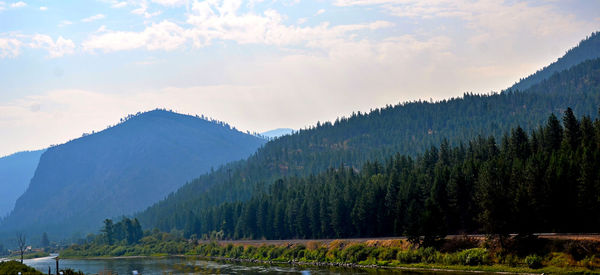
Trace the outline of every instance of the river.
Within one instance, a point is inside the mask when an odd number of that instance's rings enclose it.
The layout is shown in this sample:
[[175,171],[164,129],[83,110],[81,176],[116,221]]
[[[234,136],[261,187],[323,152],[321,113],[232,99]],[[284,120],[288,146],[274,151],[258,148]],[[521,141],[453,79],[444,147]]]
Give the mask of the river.
[[[404,275],[413,274],[437,274],[431,272],[423,273],[386,269],[329,268],[308,266],[304,267],[291,265],[264,265],[209,261],[190,256],[191,257],[151,257],[129,258],[85,259],[62,259],[59,263],[61,269],[66,268],[70,268],[76,271],[80,270],[87,274],[122,274],[120,275],[133,274],[135,270],[140,274],[148,275],[153,274],[400,274]],[[53,275],[55,270],[56,263],[53,257],[42,258],[25,260],[24,263],[47,274],[49,266]]]

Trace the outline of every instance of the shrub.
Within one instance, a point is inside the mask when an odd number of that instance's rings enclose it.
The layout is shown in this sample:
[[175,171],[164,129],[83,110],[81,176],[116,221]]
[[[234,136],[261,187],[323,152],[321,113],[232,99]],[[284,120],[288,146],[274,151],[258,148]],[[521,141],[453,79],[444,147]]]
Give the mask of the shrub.
[[404,264],[417,263],[421,261],[421,256],[415,251],[417,250],[405,250],[403,251],[399,251],[397,254],[397,259],[399,262]]
[[358,263],[358,262],[366,260],[370,253],[371,248],[370,248],[363,244],[355,244],[349,246],[342,251],[341,255],[342,259],[346,262]]
[[541,268],[542,266],[542,257],[541,257],[537,255],[530,255],[525,258],[525,262],[529,268],[536,269]]
[[508,254],[502,257],[501,258],[501,263],[505,264],[512,267],[515,267],[521,264],[519,257],[513,254]]
[[457,254],[460,264],[468,265],[472,266],[476,265],[480,265],[484,264],[488,262],[488,253],[487,249],[483,248],[474,248],[470,249],[467,249],[462,251]]
[[18,274],[18,272],[20,272],[25,275],[33,274],[37,275],[42,273],[36,270],[35,269],[16,261],[8,261],[6,262],[0,262],[0,274]]
[[573,260],[571,256],[568,254],[559,252],[555,252],[550,254],[550,259],[548,263],[549,265],[554,266],[561,267],[565,267],[569,266],[573,264]]
[[440,260],[440,255],[438,251],[437,251],[432,247],[428,247],[426,248],[420,248],[416,251],[421,254],[421,258],[423,262],[429,263],[433,263],[438,262],[439,258]]

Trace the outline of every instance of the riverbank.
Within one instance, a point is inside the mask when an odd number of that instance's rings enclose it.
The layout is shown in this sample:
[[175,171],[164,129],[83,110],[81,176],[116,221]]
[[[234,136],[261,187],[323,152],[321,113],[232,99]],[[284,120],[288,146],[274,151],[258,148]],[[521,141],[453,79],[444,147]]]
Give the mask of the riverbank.
[[524,273],[533,274],[549,273],[558,274],[600,274],[600,242],[592,240],[560,240],[544,238],[530,238],[526,239],[512,238],[504,241],[504,247],[499,247],[499,242],[480,238],[463,237],[445,240],[435,248],[417,248],[402,238],[359,240],[331,240],[300,242],[286,241],[269,242],[249,241],[195,242],[183,239],[171,239],[167,241],[160,241],[155,238],[144,238],[136,245],[101,245],[95,244],[75,245],[61,252],[61,258],[105,259],[109,257],[127,257],[181,255],[197,256],[215,260],[232,261],[266,264],[282,264],[362,268],[395,268],[399,269],[463,271]]
[[388,268],[427,271],[444,271],[510,273],[541,274],[600,274],[600,266],[595,255],[578,261],[566,253],[554,252],[544,256],[530,255],[524,257],[514,254],[508,254],[481,247],[463,249],[459,249],[453,252],[444,252],[431,248],[411,248],[407,242],[399,240],[392,241],[370,241],[363,243],[356,243],[341,241],[335,241],[328,244],[317,243],[283,245],[241,245],[212,243],[199,245],[190,254],[204,256],[216,260],[238,261],[255,263],[308,265],[357,268]]

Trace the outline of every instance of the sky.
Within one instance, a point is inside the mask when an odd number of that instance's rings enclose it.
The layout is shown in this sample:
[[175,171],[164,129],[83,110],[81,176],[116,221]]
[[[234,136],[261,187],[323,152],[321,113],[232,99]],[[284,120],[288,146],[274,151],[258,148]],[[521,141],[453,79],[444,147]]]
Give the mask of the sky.
[[483,93],[498,92],[555,60],[592,32],[600,30],[600,0],[497,1],[483,0],[245,0],[124,0],[70,1],[32,0],[14,1],[0,0],[0,156],[24,150],[45,148],[115,124],[126,115],[157,108],[164,108],[187,114],[201,114],[226,122],[243,131],[260,132],[282,127],[298,129],[362,111],[413,100],[436,100],[460,96],[466,92]]

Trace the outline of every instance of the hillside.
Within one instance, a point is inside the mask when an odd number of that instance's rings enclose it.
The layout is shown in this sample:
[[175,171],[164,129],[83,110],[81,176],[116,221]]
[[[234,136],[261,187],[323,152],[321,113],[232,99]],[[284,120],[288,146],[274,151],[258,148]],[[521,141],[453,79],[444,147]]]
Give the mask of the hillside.
[[85,136],[48,149],[41,157],[39,165],[26,192],[18,199],[14,211],[2,224],[2,231],[24,230],[30,232],[47,232],[52,236],[69,236],[75,232],[85,233],[96,229],[105,218],[129,214],[143,209],[180,187],[187,181],[231,161],[242,159],[256,151],[266,140],[240,132],[220,122],[213,122],[194,117],[161,110],[155,110],[134,116],[115,126],[100,132]]
[[600,120],[592,121],[588,116],[578,120],[569,108],[560,120],[552,114],[543,126],[529,135],[520,128],[514,128],[500,140],[489,137],[478,137],[453,148],[444,142],[438,147],[433,147],[415,158],[398,154],[383,162],[366,163],[360,171],[347,168],[329,169],[325,172],[307,177],[284,178],[271,185],[268,192],[254,195],[249,201],[222,204],[218,207],[205,209],[188,218],[184,226],[184,234],[201,236],[222,230],[225,238],[244,239],[343,238],[356,237],[408,236],[417,239],[423,234],[429,243],[448,234],[473,233],[498,234],[544,232],[595,232],[600,225],[600,202],[597,198],[600,188]]
[[600,32],[595,32],[590,36],[583,40],[575,47],[566,52],[567,53],[556,61],[531,75],[522,79],[506,90],[524,90],[546,79],[547,79],[555,73],[568,69],[587,60],[598,58],[600,57]]
[[3,190],[0,193],[0,218],[4,217],[12,211],[17,200],[25,191],[38,165],[40,157],[44,150],[40,150],[36,151],[30,151],[20,152],[4,157],[0,158],[0,190]]
[[319,173],[331,167],[350,167],[359,170],[366,161],[382,161],[397,153],[414,156],[447,139],[451,145],[456,145],[463,141],[472,139],[480,135],[500,137],[511,129],[520,125],[528,132],[542,124],[552,112],[558,115],[571,106],[578,115],[596,116],[600,102],[600,59],[588,61],[555,75],[523,92],[507,92],[499,94],[483,95],[466,94],[462,97],[436,102],[410,102],[375,110],[367,114],[357,113],[348,118],[342,118],[332,122],[319,123],[315,127],[269,142],[248,160],[230,164],[223,168],[194,180],[138,216],[145,227],[157,227],[162,230],[183,229],[191,213],[198,213],[223,202],[249,199],[252,193],[266,190],[268,185],[284,176],[306,176]]

